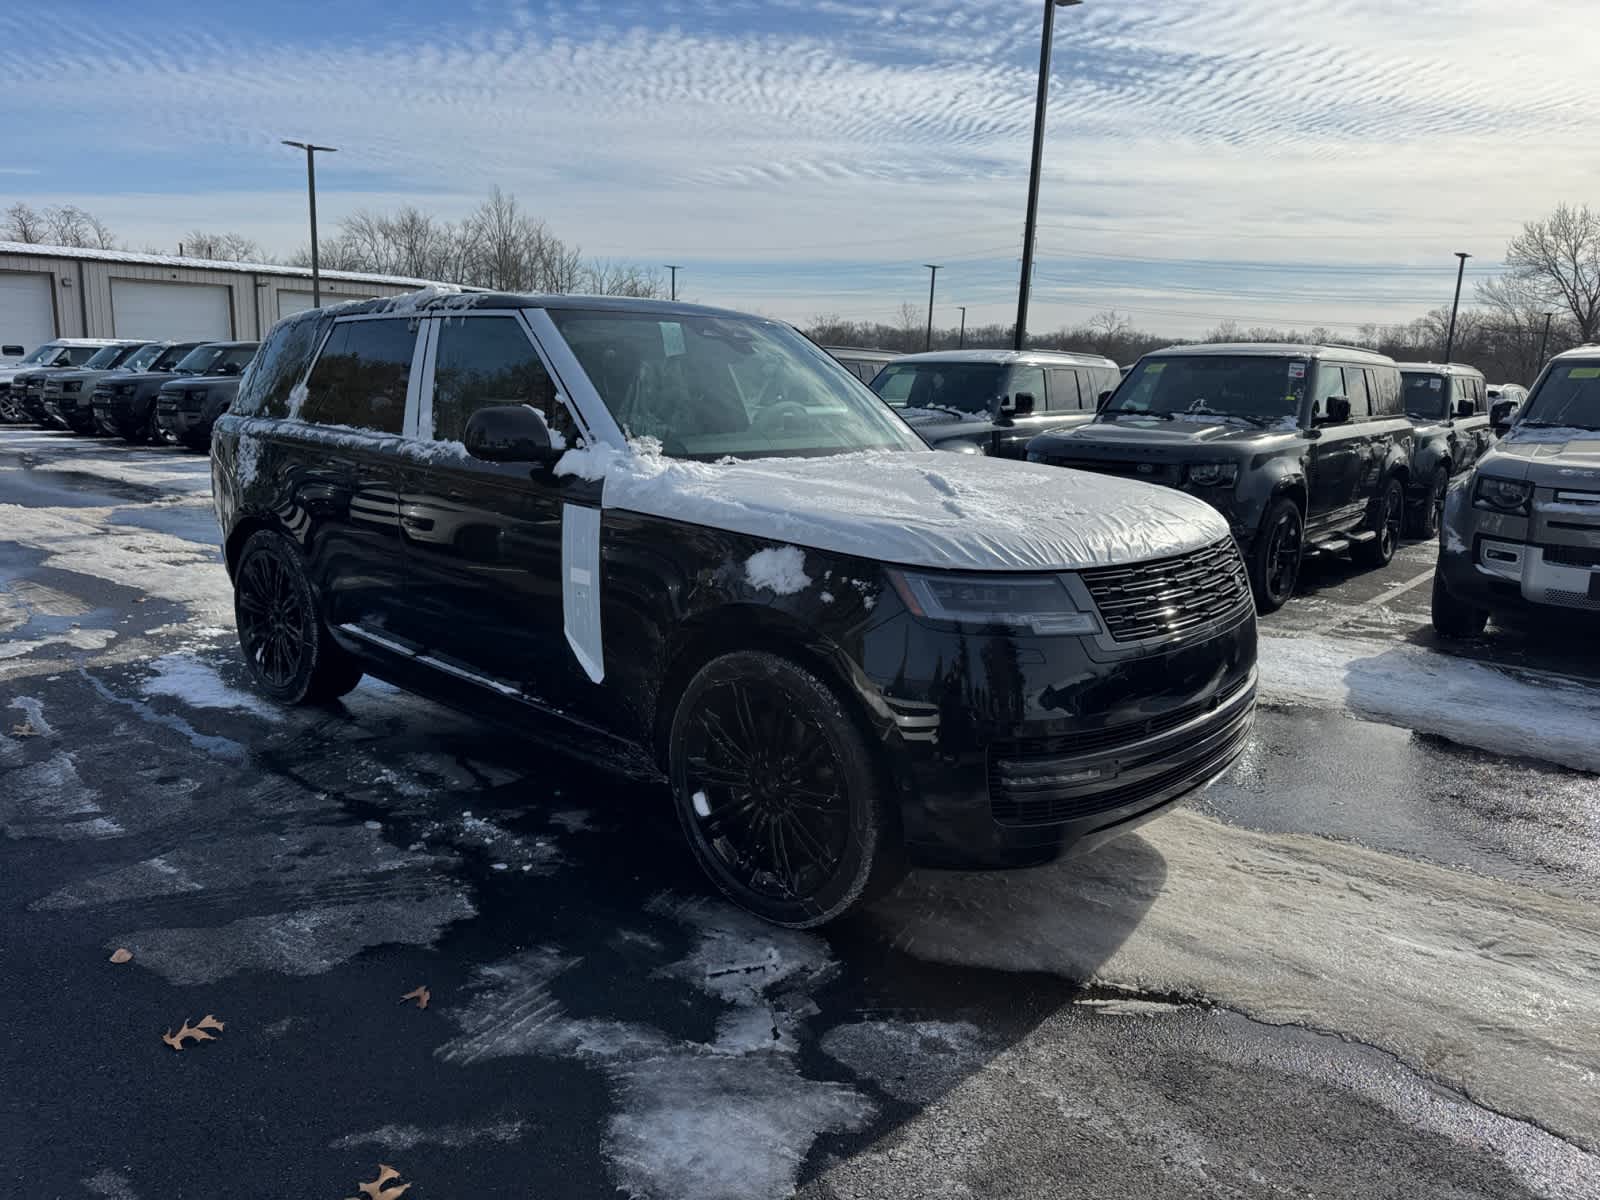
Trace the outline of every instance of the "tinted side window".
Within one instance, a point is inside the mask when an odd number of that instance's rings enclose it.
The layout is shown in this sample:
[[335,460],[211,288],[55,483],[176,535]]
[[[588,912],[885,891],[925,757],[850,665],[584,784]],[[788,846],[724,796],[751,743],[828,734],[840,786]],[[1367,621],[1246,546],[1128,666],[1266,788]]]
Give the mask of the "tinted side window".
[[397,435],[403,431],[406,396],[417,331],[407,319],[347,321],[337,325],[307,381],[307,395],[299,415],[308,422],[346,426]]
[[541,411],[549,425],[570,438],[574,431],[564,406],[558,406],[556,387],[518,321],[508,317],[472,317],[447,320],[441,324],[435,360],[433,403],[433,437],[440,441],[461,441],[469,417],[480,408],[501,405],[529,404]]
[[1041,367],[1017,367],[1010,372],[1008,393],[1014,399],[1017,395],[1025,393],[1030,394],[1034,397],[1036,411],[1043,411],[1046,399],[1044,372]]
[[242,380],[233,411],[243,415],[260,415],[280,418],[288,414],[290,391],[299,383],[331,320],[320,313],[309,314],[283,321],[272,329]]
[[1372,398],[1373,411],[1375,415],[1387,416],[1400,415],[1404,410],[1402,400],[1400,373],[1397,368],[1387,367],[1380,367],[1370,371],[1370,381],[1373,387]]
[[1343,369],[1345,384],[1345,394],[1350,402],[1352,419],[1370,416],[1372,411],[1366,380],[1366,371],[1362,368],[1345,365]]
[[1080,391],[1078,373],[1070,369],[1058,368],[1048,371],[1049,396],[1048,409],[1052,411],[1077,411],[1084,407]]

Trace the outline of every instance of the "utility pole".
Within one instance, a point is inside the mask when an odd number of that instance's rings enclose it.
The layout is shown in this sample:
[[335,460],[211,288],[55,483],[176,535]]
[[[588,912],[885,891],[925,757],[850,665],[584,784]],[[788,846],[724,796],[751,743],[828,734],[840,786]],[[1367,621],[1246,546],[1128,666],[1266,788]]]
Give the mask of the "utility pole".
[[1014,332],[1014,349],[1021,352],[1025,347],[1029,299],[1032,276],[1045,124],[1047,109],[1055,7],[1077,6],[1082,0],[1045,0],[1029,186],[1027,202],[1017,317]]
[[666,267],[671,273],[670,297],[674,302],[677,298],[677,272],[682,269],[680,265],[670,264],[665,264]]
[[941,266],[932,264],[924,264],[930,271],[930,283],[927,330],[925,349],[931,350],[933,327],[935,289],[937,273]]
[[311,245],[310,249],[314,308],[320,308],[320,280],[314,163],[314,153],[319,152],[337,152],[336,148],[283,139],[282,144],[305,150],[307,166]]
[[958,306],[961,315],[960,324],[960,330],[958,344],[958,348],[964,348],[964,338],[967,310],[967,306]]
[[1456,252],[1455,256],[1459,259],[1458,276],[1452,308],[1444,360],[1447,364],[1453,360],[1453,348],[1465,263],[1472,256],[1464,252]]
[[1540,352],[1536,370],[1541,369],[1547,360],[1546,356],[1554,312],[1545,312],[1544,316],[1545,320]]

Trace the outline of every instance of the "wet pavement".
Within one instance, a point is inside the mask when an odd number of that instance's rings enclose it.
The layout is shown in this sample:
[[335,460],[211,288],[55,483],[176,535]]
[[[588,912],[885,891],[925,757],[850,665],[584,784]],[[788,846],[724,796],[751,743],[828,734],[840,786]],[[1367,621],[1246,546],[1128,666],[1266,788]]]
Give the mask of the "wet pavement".
[[[9,995],[0,1064],[0,1195],[174,1198],[224,1195],[347,1196],[391,1163],[416,1197],[529,1196],[1154,1196],[1600,1196],[1600,780],[1526,756],[1496,755],[1333,708],[1268,700],[1247,758],[1205,797],[1097,854],[1022,873],[917,872],[880,906],[819,935],[765,928],[713,897],[684,851],[661,785],[557,730],[493,728],[371,680],[330,708],[281,711],[250,691],[233,641],[203,458],[0,428],[0,951]],[[1410,547],[1384,572],[1320,568],[1302,600],[1264,623],[1264,659],[1282,637],[1430,648],[1424,547]],[[1588,660],[1545,638],[1464,647],[1471,660],[1588,680]],[[160,1035],[211,1013],[226,1029],[176,1054]],[[430,1004],[400,1000],[422,984]]]

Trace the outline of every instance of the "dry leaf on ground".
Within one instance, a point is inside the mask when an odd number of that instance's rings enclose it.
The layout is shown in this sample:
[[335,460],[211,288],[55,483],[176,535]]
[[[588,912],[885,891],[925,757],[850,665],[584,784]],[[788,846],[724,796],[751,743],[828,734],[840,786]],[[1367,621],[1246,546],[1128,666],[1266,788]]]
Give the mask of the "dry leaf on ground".
[[359,1184],[357,1189],[369,1200],[395,1200],[410,1188],[410,1183],[402,1183],[392,1187],[388,1186],[391,1182],[399,1179],[401,1173],[391,1166],[379,1164],[377,1178],[371,1182]]
[[125,948],[118,948],[111,955],[109,961],[114,964],[124,964],[130,961],[133,957],[131,952]]
[[416,1000],[418,1009],[426,1010],[431,999],[431,993],[426,986],[420,986],[401,997],[401,1003],[412,1000]]
[[224,1023],[209,1013],[192,1027],[185,1021],[176,1035],[169,1030],[162,1035],[162,1040],[176,1051],[182,1051],[186,1040],[200,1041],[215,1040],[210,1031],[222,1032],[225,1028]]
[[33,727],[32,722],[24,722],[14,726],[10,730],[12,736],[20,738],[33,737],[40,736],[40,731]]

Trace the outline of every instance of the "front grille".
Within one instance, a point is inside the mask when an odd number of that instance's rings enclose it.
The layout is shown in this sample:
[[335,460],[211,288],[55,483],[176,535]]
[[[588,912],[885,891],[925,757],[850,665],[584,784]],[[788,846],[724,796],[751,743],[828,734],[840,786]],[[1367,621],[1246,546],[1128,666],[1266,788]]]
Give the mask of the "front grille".
[[1179,744],[1162,746],[1156,755],[1121,765],[1128,772],[1161,760],[1178,759],[1177,764],[1124,785],[1101,790],[1028,784],[1029,772],[1040,770],[1028,760],[991,755],[989,776],[991,816],[997,824],[1021,826],[1042,825],[1072,821],[1151,800],[1190,784],[1197,785],[1221,771],[1240,751],[1251,730],[1250,706],[1231,712],[1225,720],[1204,722]]
[[1178,637],[1231,616],[1250,603],[1250,589],[1244,565],[1232,537],[1185,555],[1124,566],[1091,569],[1080,573],[1114,641],[1129,642],[1161,637]]
[[1180,707],[1159,716],[1097,729],[1052,737],[994,742],[990,746],[991,755],[1010,760],[1042,759],[1087,754],[1137,743],[1156,735],[1179,727],[1209,712],[1230,704],[1251,681],[1246,676],[1209,699]]
[[1177,465],[1157,462],[1102,459],[1079,459],[1047,457],[1045,461],[1050,465],[1134,479],[1171,486],[1178,486],[1179,478]]
[[1577,567],[1600,568],[1600,550],[1568,545],[1547,545],[1542,548],[1545,562]]
[[1586,593],[1556,589],[1545,589],[1543,595],[1544,601],[1552,605],[1600,613],[1600,599],[1593,598]]

